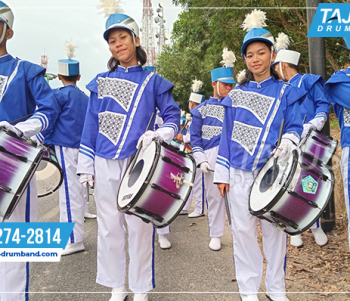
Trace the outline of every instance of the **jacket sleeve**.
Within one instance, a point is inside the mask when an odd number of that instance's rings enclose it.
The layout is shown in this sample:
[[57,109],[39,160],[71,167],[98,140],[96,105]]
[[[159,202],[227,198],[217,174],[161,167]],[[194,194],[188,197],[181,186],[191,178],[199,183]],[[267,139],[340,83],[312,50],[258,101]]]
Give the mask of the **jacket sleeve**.
[[215,167],[214,178],[214,184],[220,183],[224,183],[229,184],[230,182],[230,146],[232,134],[233,126],[233,116],[232,118],[233,111],[232,107],[225,106],[225,111],[223,123],[222,133],[219,146],[218,154]]
[[208,161],[203,149],[202,138],[202,126],[203,120],[201,115],[199,111],[197,106],[195,109],[191,110],[192,116],[191,131],[190,140],[191,146],[193,153],[193,155],[196,161],[197,166],[206,161]]
[[98,93],[92,92],[91,93],[87,109],[85,121],[82,135],[80,144],[78,162],[77,174],[90,174],[94,175],[94,163],[96,146],[96,142],[99,129],[98,110],[99,112],[97,94]]
[[51,131],[53,128],[57,118],[59,110],[57,101],[50,87],[46,81],[43,75],[45,74],[45,69],[40,66],[33,64],[28,63],[30,62],[24,62],[24,67],[26,70],[26,78],[28,83],[28,87],[36,103],[36,109],[32,117],[23,122],[18,123],[16,126],[22,132],[25,137],[29,137],[33,136],[42,131],[46,130]]

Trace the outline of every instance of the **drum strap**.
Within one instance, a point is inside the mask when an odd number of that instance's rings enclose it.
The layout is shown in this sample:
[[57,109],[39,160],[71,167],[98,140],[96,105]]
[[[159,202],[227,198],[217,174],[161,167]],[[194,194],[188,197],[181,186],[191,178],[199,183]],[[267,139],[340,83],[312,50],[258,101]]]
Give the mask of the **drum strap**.
[[6,85],[4,89],[4,91],[0,96],[0,103],[2,99],[6,92],[8,87],[14,78],[17,74],[19,65],[21,61],[22,60],[18,60],[17,64],[14,70],[10,76]]

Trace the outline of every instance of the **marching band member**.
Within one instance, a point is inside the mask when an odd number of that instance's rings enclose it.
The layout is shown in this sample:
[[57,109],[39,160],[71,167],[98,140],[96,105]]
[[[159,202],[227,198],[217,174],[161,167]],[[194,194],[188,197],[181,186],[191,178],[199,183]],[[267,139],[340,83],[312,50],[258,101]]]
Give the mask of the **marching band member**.
[[225,221],[225,204],[223,199],[213,183],[213,170],[217,156],[222,129],[224,113],[224,108],[221,101],[226,97],[235,82],[233,78],[233,65],[235,57],[232,51],[228,51],[226,47],[223,52],[223,59],[224,67],[214,69],[211,73],[213,92],[213,96],[190,111],[192,115],[191,132],[191,145],[196,163],[204,174],[205,186],[208,207],[207,209],[209,228],[209,235],[211,239],[208,247],[215,252],[221,249],[221,237],[224,233]]
[[[11,56],[7,51],[7,42],[13,37],[14,33],[13,29],[14,17],[13,13],[10,7],[0,0],[0,126],[12,131],[18,136],[22,136],[27,138],[32,136],[43,130],[52,128],[52,124],[57,117],[58,106],[52,91],[44,77],[45,73],[45,69],[38,65]],[[29,299],[28,291],[29,287],[29,262],[0,262],[0,301],[23,301]],[[11,216],[6,222],[33,222],[37,221],[37,204],[36,181],[34,176],[28,186]],[[31,118],[12,126],[9,122],[26,116],[32,114]]]
[[[342,149],[341,162],[341,172],[343,180],[345,202],[348,218],[348,235],[349,251],[350,249],[350,226],[349,193],[350,185],[349,176],[350,168],[349,170],[350,162],[349,157],[350,135],[350,103],[349,99],[350,87],[350,67],[348,67],[344,70],[336,71],[325,84],[325,92],[327,99],[331,102],[338,120],[341,131],[341,145]],[[349,36],[344,38],[348,50],[350,53],[350,40]]]
[[[191,193],[183,209],[187,214],[192,202],[192,198],[194,197],[194,211],[187,216],[190,218],[194,218],[204,216],[204,204],[205,198],[204,177],[202,172],[200,168],[196,168],[196,174]],[[204,82],[197,80],[193,80],[192,89],[188,102],[189,104],[189,110],[191,110],[198,106],[198,105],[204,101],[205,97],[204,95],[198,93]],[[189,125],[186,133],[183,137],[183,142],[186,144],[190,143],[190,137],[191,125]],[[186,118],[188,123],[192,118],[190,114]]]
[[83,243],[84,233],[84,217],[86,206],[86,201],[85,197],[87,190],[80,184],[77,172],[79,148],[89,98],[76,85],[80,78],[79,61],[73,59],[76,45],[66,42],[66,51],[68,59],[62,59],[58,61],[58,78],[64,86],[53,91],[59,105],[59,115],[52,132],[44,131],[36,136],[39,141],[54,147],[57,158],[63,172],[63,183],[59,188],[60,222],[74,222],[75,225],[68,241],[66,248],[62,251],[62,256],[86,250]]
[[[301,116],[303,120],[306,117],[301,138],[303,138],[312,130],[316,130],[321,131],[328,117],[330,106],[324,94],[324,82],[322,76],[310,74],[298,74],[298,67],[301,53],[286,49],[289,45],[289,37],[281,32],[276,40],[277,55],[273,64],[276,71],[282,80],[286,81],[296,87],[303,89],[307,92],[306,97],[300,106]],[[322,229],[320,223],[320,219],[310,227],[316,243],[321,246],[327,244],[328,240],[327,236]],[[303,245],[301,234],[290,237],[290,242],[292,246],[299,247]]]
[[302,125],[298,100],[302,97],[302,91],[278,80],[278,75],[271,67],[274,39],[270,32],[262,28],[265,24],[266,17],[264,12],[255,10],[247,15],[242,27],[248,31],[244,38],[241,50],[247,68],[244,80],[235,87],[222,102],[225,112],[223,127],[215,169],[214,183],[217,183],[222,197],[227,193],[232,226],[235,272],[242,300],[258,300],[257,295],[261,284],[263,269],[263,258],[257,238],[259,221],[263,235],[263,248],[267,263],[266,280],[267,297],[271,300],[289,300],[285,295],[285,270],[287,235],[265,220],[260,220],[249,213],[249,197],[252,186],[260,168],[265,164],[274,148],[274,144],[278,139],[281,120],[285,119],[285,125],[281,142],[274,155],[281,163],[288,158],[299,143]]
[[[147,148],[153,140],[170,142],[178,132],[180,115],[179,105],[174,101],[171,93],[174,85],[156,74],[142,69],[142,65],[147,62],[147,55],[140,45],[139,28],[133,18],[124,14],[116,13],[109,16],[106,23],[106,29],[103,35],[108,44],[112,56],[108,63],[109,71],[97,75],[87,86],[91,93],[81,141],[78,168],[81,183],[96,184],[94,189],[97,210],[98,232],[97,277],[96,283],[113,288],[110,301],[124,301],[128,294],[125,286],[126,268],[125,233],[124,221],[128,227],[129,249],[129,289],[134,292],[134,301],[148,301],[148,292],[155,287],[154,272],[154,228],[152,224],[147,224],[137,216],[125,214],[118,211],[116,201],[122,178],[135,152],[137,146],[143,150]],[[148,123],[152,115],[158,108],[165,123],[155,131],[145,131]],[[155,124],[153,120],[151,127]]]

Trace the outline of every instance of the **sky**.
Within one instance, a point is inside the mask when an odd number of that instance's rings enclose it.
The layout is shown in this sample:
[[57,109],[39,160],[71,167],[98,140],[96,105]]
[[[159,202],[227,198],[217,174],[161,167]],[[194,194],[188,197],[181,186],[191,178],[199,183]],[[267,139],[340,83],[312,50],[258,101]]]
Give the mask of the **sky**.
[[[97,8],[100,2],[99,0],[62,0],[58,1],[46,0],[3,0],[13,11],[15,16],[14,23],[14,36],[7,44],[9,53],[16,57],[40,64],[41,55],[45,53],[48,57],[48,72],[57,74],[57,60],[66,58],[65,49],[65,42],[69,41],[77,45],[75,57],[80,63],[81,80],[77,83],[80,89],[87,93],[85,86],[99,73],[107,71],[107,63],[110,57],[107,42],[102,38],[107,18]],[[142,0],[122,0],[122,5],[124,12],[134,18],[141,29],[142,26]],[[166,32],[171,32],[173,23],[182,9],[173,5],[170,0],[161,0],[164,10]],[[50,82],[50,87],[55,88],[62,86],[60,81],[56,78]],[[159,0],[152,0],[152,6],[157,9]],[[157,14],[154,9],[154,17]]]

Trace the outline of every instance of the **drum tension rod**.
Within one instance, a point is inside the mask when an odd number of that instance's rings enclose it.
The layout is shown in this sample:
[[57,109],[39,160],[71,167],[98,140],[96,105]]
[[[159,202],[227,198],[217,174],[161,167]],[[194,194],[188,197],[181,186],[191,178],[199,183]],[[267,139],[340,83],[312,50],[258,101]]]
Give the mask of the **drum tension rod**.
[[19,160],[25,163],[27,163],[28,159],[25,157],[24,156],[15,154],[9,151],[5,148],[2,146],[0,146],[0,152],[2,152],[14,157]]
[[325,175],[311,169],[310,166],[303,163],[300,163],[301,167],[309,172],[313,174],[317,177],[324,181],[327,181],[328,180],[328,176]]
[[0,185],[0,189],[4,191],[5,192],[11,192],[12,189],[6,186]]
[[316,203],[313,202],[303,197],[299,194],[293,191],[288,191],[288,193],[297,198],[298,198],[303,201],[309,204],[311,207],[320,209],[321,210]]
[[162,160],[174,166],[187,173],[191,172],[190,171],[190,169],[188,167],[182,166],[174,162],[168,157],[162,157]]
[[181,196],[177,194],[170,192],[166,190],[154,183],[150,186],[154,189],[167,194],[175,199],[180,200],[181,200]]
[[274,211],[270,211],[270,215],[274,218],[276,218],[280,219],[285,222],[294,229],[298,229],[298,224],[297,224],[293,221],[278,213]]
[[311,138],[322,144],[326,146],[327,146],[331,147],[332,145],[321,140],[315,136],[314,136]]

